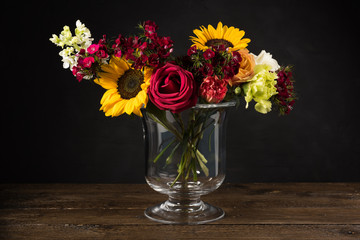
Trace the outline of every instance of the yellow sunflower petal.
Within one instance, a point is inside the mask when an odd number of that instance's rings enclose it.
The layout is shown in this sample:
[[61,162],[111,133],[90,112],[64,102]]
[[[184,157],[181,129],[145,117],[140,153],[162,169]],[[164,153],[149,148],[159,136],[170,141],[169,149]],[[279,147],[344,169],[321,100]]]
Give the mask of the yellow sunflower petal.
[[130,68],[130,64],[126,62],[126,61],[121,58],[121,59],[114,57],[113,59],[113,63],[119,68],[125,71],[129,69]]
[[117,82],[111,79],[105,78],[101,78],[99,79],[100,78],[96,79],[93,81],[105,89],[116,89],[117,87]]
[[104,106],[108,105],[110,106],[115,103],[116,103],[121,100],[122,100],[122,99],[119,94],[120,93],[115,93],[113,94],[106,99],[103,103]]
[[106,116],[111,116],[113,112],[113,106],[120,101],[122,100],[119,98],[118,97],[116,101],[109,102],[108,104],[105,104],[99,109],[105,112],[106,114]]
[[117,79],[116,80],[122,75],[120,74],[114,73],[104,72],[100,72],[98,73],[100,77],[100,78],[115,79],[113,80]]
[[125,109],[124,109],[127,114],[129,115],[133,112],[134,108],[134,101],[133,99],[129,99],[126,103]]
[[203,33],[203,32],[197,29],[196,29],[193,31],[194,33],[197,37],[197,38],[192,39],[200,43],[205,44],[207,40],[207,39]]
[[233,27],[229,27],[231,28],[228,28],[226,32],[223,36],[223,39],[226,39],[224,40],[229,39],[229,37],[230,37],[232,33],[235,28]]
[[114,64],[109,63],[111,64],[105,64],[101,66],[101,69],[105,72],[107,72],[115,75],[119,75],[118,71],[117,70],[117,69],[112,66]]
[[119,101],[115,104],[114,105],[112,108],[112,115],[113,117],[121,115],[124,113],[124,108],[126,104],[126,100],[123,100]]
[[239,37],[238,35],[239,39],[243,38],[244,34],[245,36],[245,31],[241,30],[239,32]]
[[212,39],[211,35],[209,33],[208,29],[203,26],[200,27],[200,28],[207,40]]
[[134,108],[133,113],[137,115],[138,116],[142,117],[143,116],[140,110],[140,108]]
[[219,22],[216,29],[217,35],[219,39],[221,39],[223,35],[223,26],[222,22]]
[[251,39],[247,38],[244,38],[240,41],[243,43],[247,43],[251,42]]
[[228,27],[226,25],[223,27],[222,36],[221,34],[221,39],[225,38],[224,37],[224,36],[228,30]]
[[117,92],[117,89],[109,89],[111,90],[107,90],[104,94],[100,101],[100,104],[102,104],[110,97],[115,93]]
[[208,26],[208,30],[212,39],[218,39],[217,33],[213,26],[209,24]]

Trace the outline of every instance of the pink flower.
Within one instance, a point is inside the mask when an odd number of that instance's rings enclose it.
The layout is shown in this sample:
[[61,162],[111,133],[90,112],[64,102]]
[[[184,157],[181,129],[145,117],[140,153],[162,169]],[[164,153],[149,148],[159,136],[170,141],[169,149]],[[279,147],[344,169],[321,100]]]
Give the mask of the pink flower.
[[72,72],[73,74],[80,83],[83,78],[84,76],[85,75],[80,72],[80,68],[76,66],[75,65],[72,69]]
[[88,68],[90,68],[92,64],[93,62],[94,64],[94,58],[92,57],[86,57],[83,61],[82,63],[83,67]]
[[91,54],[93,54],[99,50],[99,45],[97,44],[93,44],[91,45],[87,48],[87,52]]
[[120,48],[116,48],[115,50],[114,48],[114,56],[117,57],[121,58],[122,54],[121,49]]
[[203,58],[204,56],[205,60],[208,60],[214,57],[215,55],[215,54],[211,49],[207,49],[203,54]]
[[164,66],[156,70],[151,77],[150,84],[148,91],[149,97],[152,102],[161,110],[169,110],[175,113],[183,111],[195,105],[197,101],[197,90],[196,83],[191,72],[185,70],[179,66],[167,62]]
[[227,82],[221,79],[220,79],[216,76],[214,77],[210,76],[205,78],[200,86],[200,96],[204,98],[208,103],[218,103],[222,101],[226,95],[228,89],[227,88]]

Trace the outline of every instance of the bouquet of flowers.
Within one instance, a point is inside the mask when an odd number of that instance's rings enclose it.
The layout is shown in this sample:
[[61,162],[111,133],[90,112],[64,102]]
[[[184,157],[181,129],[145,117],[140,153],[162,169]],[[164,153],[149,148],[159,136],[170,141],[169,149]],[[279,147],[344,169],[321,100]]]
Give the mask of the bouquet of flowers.
[[[58,37],[55,33],[49,40],[63,49],[60,53],[64,68],[69,68],[80,83],[83,79],[91,80],[106,90],[100,101],[102,111],[108,116],[116,117],[123,114],[143,116],[141,109],[146,109],[154,119],[175,135],[174,140],[167,145],[154,160],[155,163],[168,147],[172,145],[176,147],[183,146],[184,152],[178,165],[179,176],[187,177],[191,171],[196,179],[196,168],[200,166],[206,174],[206,160],[196,147],[196,143],[201,137],[201,132],[207,127],[199,120],[206,118],[206,111],[199,112],[191,117],[200,124],[185,128],[178,114],[198,104],[215,104],[232,101],[240,105],[241,101],[245,100],[244,105],[247,109],[250,102],[255,101],[255,111],[265,114],[271,111],[273,104],[278,110],[281,115],[288,114],[293,108],[295,96],[291,66],[280,66],[270,53],[263,50],[256,56],[246,48],[250,42],[250,38],[244,38],[245,32],[235,27],[229,27],[219,22],[215,28],[211,24],[207,27],[201,26],[193,31],[194,36],[189,37],[192,43],[184,56],[173,56],[174,43],[169,36],[158,36],[158,26],[152,21],[146,21],[138,25],[139,34],[131,36],[120,35],[110,39],[105,35],[95,43],[89,30],[78,19],[74,36],[66,25]],[[180,126],[180,130],[172,127],[165,115],[166,111],[171,113]],[[167,160],[172,160],[170,155]]]

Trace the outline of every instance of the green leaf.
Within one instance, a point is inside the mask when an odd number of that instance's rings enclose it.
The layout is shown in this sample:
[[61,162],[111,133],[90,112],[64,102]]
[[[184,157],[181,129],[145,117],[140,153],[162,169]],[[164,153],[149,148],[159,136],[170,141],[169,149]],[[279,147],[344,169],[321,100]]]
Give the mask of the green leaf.
[[177,150],[181,143],[179,142],[173,149],[170,154],[167,158],[166,160],[166,164],[170,164],[173,156],[176,150]]
[[201,154],[199,150],[196,150],[196,157],[198,160],[199,164],[201,168],[207,177],[209,175],[209,171],[205,164],[207,163],[207,161],[205,157],[204,158],[203,154]]
[[164,153],[176,140],[175,139],[169,143],[157,156],[154,160],[153,162],[156,163],[158,160]]

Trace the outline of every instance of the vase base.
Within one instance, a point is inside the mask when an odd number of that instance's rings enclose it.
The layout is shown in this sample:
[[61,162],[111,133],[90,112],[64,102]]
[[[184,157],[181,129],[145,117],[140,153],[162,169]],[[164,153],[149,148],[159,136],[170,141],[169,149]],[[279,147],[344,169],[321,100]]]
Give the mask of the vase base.
[[221,219],[225,216],[225,212],[220,208],[211,205],[202,201],[200,203],[201,207],[195,210],[189,208],[185,209],[181,209],[181,211],[174,210],[167,207],[168,201],[148,208],[147,208],[144,213],[146,217],[154,221],[166,224],[173,224],[194,225],[203,224],[215,221]]

